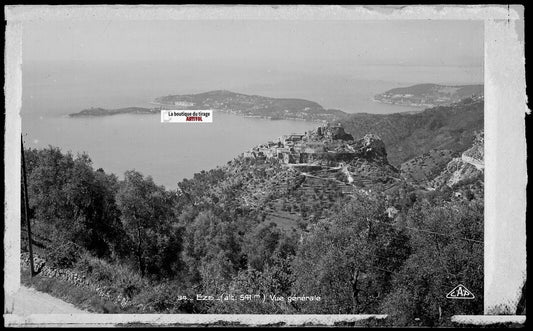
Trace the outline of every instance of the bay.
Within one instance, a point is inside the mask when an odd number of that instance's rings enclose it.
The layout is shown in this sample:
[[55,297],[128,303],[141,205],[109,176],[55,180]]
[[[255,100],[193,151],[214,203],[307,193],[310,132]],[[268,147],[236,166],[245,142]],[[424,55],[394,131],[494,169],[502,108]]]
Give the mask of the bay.
[[156,97],[171,94],[199,93],[213,90],[224,89],[239,93],[281,98],[300,98],[317,102],[325,108],[340,109],[348,113],[366,112],[380,114],[419,110],[418,108],[376,103],[372,99],[374,95],[392,88],[427,82],[446,84],[478,83],[483,71],[478,68],[448,67],[356,66],[340,65],[336,67],[315,65],[297,69],[294,65],[245,63],[233,64],[199,62],[177,63],[109,63],[72,61],[68,62],[24,63],[22,73],[22,129],[27,147],[41,148],[51,145],[73,153],[88,152],[95,167],[122,176],[125,170],[134,169],[152,177],[155,182],[171,189],[176,188],[178,182],[202,170],[208,170],[224,164],[246,150],[284,134],[301,133],[316,127],[318,123],[286,120],[274,121],[255,118],[248,118],[222,113],[214,113],[214,123],[162,124],[158,115],[136,115],[130,114],[88,118],[71,118],[66,115],[91,107],[116,108],[132,106],[151,107],[150,102]]
[[23,116],[23,131],[27,148],[44,148],[49,145],[60,147],[63,152],[71,151],[73,154],[85,152],[91,157],[95,169],[102,167],[106,172],[116,173],[120,179],[126,170],[134,169],[152,177],[155,182],[170,189],[177,189],[177,183],[183,179],[192,177],[194,173],[211,169],[224,164],[250,148],[288,133],[301,133],[316,127],[318,123],[282,120],[274,121],[244,117],[222,113],[213,113],[213,123],[160,123],[160,115],[148,115],[128,114],[98,117],[73,118],[66,116],[37,116],[33,117]]

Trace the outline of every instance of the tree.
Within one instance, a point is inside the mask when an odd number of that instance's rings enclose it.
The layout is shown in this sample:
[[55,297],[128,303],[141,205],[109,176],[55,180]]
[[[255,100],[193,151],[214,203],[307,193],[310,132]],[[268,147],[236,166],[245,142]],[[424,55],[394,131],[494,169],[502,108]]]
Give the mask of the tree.
[[192,282],[204,284],[204,288],[214,292],[222,284],[227,282],[245,263],[241,248],[241,225],[239,221],[232,221],[226,220],[211,210],[207,210],[199,213],[191,224],[187,228],[184,235],[184,244],[183,259],[187,266]]
[[[422,324],[428,326],[441,325],[453,314],[483,314],[483,201],[449,201],[441,200],[432,203],[426,200],[416,202],[407,215],[407,226],[425,231],[410,231],[410,240],[413,250],[412,254],[398,273],[394,275],[393,290],[385,299],[382,305],[383,311],[391,316],[395,324],[412,325],[416,317]],[[476,295],[475,300],[448,300],[445,295],[461,283]]]
[[[164,187],[158,186],[154,183],[151,177],[144,178],[142,174],[133,170],[125,172],[125,179],[120,185],[117,195],[117,204],[121,214],[121,220],[125,231],[131,243],[131,248],[136,259],[139,272],[144,276],[147,272],[157,275],[164,266],[160,261],[165,260],[168,264],[168,251],[167,257],[161,256],[161,252],[174,242],[175,237],[180,231],[171,227],[171,221],[173,217],[173,205],[174,201],[172,193],[165,191]],[[179,257],[179,247],[176,247],[175,260]]]
[[324,298],[319,304],[311,305],[301,303],[298,308],[304,313],[376,313],[381,300],[390,289],[390,273],[398,269],[409,254],[407,238],[402,231],[395,230],[388,222],[384,207],[379,200],[373,198],[355,197],[345,207],[342,211],[331,218],[318,223],[304,239],[298,250],[293,263],[294,282],[293,293],[300,295],[316,295]]
[[275,257],[280,257],[287,258],[294,255],[296,250],[297,240],[294,234],[287,234],[285,233],[277,227],[276,223],[272,222],[268,224],[260,224],[246,236],[243,251],[246,252],[248,263],[248,267],[262,272],[267,266],[272,265]]
[[71,153],[62,154],[59,148],[51,147],[41,150],[25,150],[28,161],[28,181],[29,201],[31,212],[35,220],[35,231],[39,236],[51,240],[56,248],[69,242],[80,246],[101,257],[107,256],[119,252],[119,235],[121,228],[114,198],[117,180],[115,176],[93,170],[90,158],[85,154],[81,154],[74,158]]

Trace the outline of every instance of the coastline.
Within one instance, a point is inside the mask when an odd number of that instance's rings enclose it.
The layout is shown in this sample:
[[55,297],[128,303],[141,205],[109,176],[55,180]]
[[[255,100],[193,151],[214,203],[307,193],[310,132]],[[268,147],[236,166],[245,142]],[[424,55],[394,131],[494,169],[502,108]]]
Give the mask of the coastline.
[[374,102],[382,104],[405,107],[417,108],[421,108],[419,111],[438,106],[439,105],[429,104],[420,104],[408,103],[410,104],[404,103],[399,103],[391,101],[381,100],[373,98],[371,100]]
[[[316,120],[301,118],[290,117],[274,118],[270,116],[254,115],[249,115],[243,114],[230,110],[217,109],[213,109],[213,111],[239,116],[246,118],[257,118],[261,119],[274,121],[281,120],[288,120],[299,121],[319,123],[327,123],[327,121],[323,120]],[[149,101],[148,104],[165,107],[169,107],[173,105],[161,103],[153,101]]]

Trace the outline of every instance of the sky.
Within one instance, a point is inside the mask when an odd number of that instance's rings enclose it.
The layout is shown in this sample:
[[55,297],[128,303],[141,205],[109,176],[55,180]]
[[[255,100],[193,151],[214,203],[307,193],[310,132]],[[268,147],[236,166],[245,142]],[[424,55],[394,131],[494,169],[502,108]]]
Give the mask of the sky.
[[78,21],[28,22],[24,24],[23,41],[23,61],[29,62],[56,61],[62,62],[77,61],[129,62],[144,61],[215,61],[219,63],[256,63],[277,61],[305,65],[321,65],[350,63],[354,64],[440,66],[482,66],[484,49],[483,21],[414,20],[342,21],[279,20],[275,21],[226,20],[222,21],[206,20],[202,21]]

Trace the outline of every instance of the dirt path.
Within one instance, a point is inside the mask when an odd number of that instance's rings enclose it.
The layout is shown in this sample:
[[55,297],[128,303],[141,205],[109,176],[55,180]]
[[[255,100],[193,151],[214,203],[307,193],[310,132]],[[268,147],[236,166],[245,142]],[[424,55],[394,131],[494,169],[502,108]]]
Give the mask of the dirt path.
[[87,312],[79,309],[69,303],[63,301],[48,294],[36,291],[35,289],[22,286],[14,296],[12,303],[6,302],[6,306],[5,309],[9,312],[19,315],[42,314],[86,314]]

